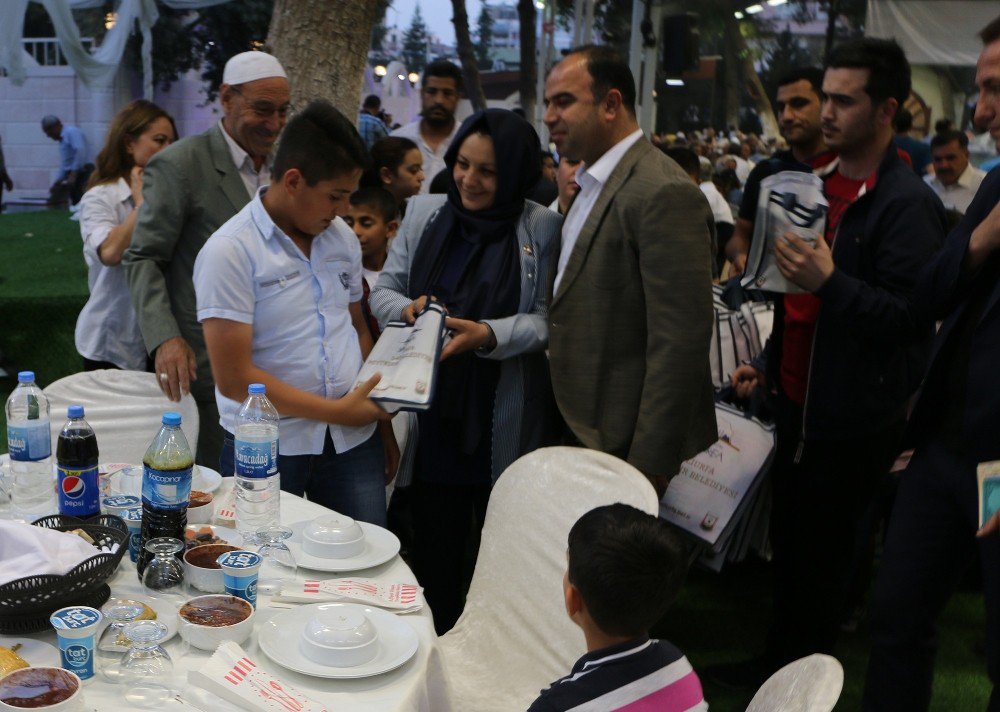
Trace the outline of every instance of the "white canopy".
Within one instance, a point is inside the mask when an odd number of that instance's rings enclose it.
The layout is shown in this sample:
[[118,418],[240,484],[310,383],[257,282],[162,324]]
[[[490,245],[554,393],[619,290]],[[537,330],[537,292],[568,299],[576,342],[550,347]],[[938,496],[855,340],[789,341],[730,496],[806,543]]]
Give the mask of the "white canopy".
[[989,0],[868,0],[865,33],[869,37],[894,38],[902,46],[911,64],[961,66],[975,66],[983,46],[977,34],[989,23],[1000,16],[1000,2]]

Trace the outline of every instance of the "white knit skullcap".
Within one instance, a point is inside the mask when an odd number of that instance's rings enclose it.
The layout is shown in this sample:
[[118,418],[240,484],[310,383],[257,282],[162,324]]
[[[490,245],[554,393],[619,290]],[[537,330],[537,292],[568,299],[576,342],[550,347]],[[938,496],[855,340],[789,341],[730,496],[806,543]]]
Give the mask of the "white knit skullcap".
[[223,75],[223,84],[237,85],[256,80],[275,77],[287,78],[285,70],[274,56],[261,51],[248,51],[233,56],[226,63]]

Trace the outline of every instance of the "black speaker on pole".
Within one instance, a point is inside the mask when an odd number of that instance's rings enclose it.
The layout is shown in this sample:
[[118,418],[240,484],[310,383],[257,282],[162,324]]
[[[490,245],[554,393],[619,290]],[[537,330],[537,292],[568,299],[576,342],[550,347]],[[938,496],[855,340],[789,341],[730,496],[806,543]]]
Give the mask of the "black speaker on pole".
[[700,16],[696,13],[689,12],[667,16],[663,19],[661,36],[663,49],[663,57],[662,61],[664,73],[669,77],[678,77],[685,71],[697,70],[700,62],[700,34],[698,25]]

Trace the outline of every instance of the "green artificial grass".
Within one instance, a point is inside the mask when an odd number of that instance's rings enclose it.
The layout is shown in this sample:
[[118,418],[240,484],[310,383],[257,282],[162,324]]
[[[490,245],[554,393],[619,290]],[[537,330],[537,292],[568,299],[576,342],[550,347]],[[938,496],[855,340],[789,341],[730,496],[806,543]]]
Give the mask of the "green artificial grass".
[[[81,359],[74,346],[74,324],[88,294],[78,223],[70,221],[65,210],[0,215],[0,312],[3,316],[0,347],[14,368],[34,370],[42,387],[82,369]],[[715,663],[740,660],[760,652],[769,619],[769,571],[766,564],[756,561],[725,568],[722,574],[693,569],[677,601],[652,634],[672,641],[688,656],[697,671]],[[985,624],[981,592],[967,590],[955,595],[942,618],[932,710],[946,712],[985,709],[990,691],[985,659],[974,648],[984,639]],[[859,710],[868,653],[867,631],[863,626],[856,633],[843,635],[835,655],[845,667],[845,688],[836,710]],[[743,711],[753,694],[732,693],[704,682],[706,698],[713,712]],[[0,380],[0,397],[5,401],[16,382]],[[0,433],[0,452],[6,452],[6,417],[2,417]]]

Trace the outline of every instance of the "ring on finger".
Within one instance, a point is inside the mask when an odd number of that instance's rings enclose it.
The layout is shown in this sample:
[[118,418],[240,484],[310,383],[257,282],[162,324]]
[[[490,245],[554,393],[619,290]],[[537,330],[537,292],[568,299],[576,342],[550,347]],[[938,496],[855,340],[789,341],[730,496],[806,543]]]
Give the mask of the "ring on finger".
[[159,379],[161,382],[165,382],[169,380],[169,378],[168,374],[164,373],[160,373],[159,375]]

